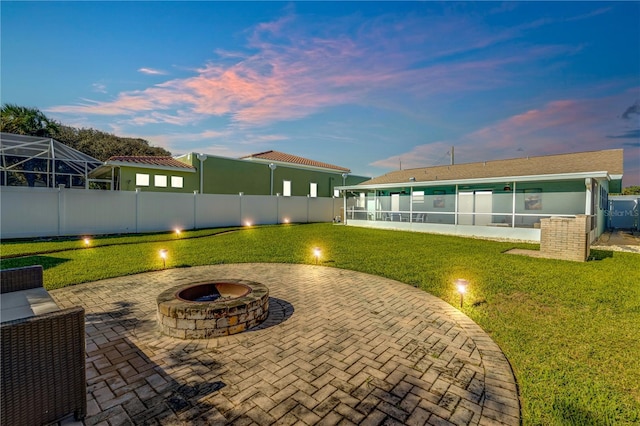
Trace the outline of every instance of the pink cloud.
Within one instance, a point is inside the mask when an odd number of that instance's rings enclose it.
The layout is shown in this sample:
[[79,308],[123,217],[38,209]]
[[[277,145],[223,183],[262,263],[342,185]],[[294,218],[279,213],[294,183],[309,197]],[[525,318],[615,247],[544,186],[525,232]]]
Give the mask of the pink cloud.
[[[278,20],[257,25],[247,41],[252,53],[218,51],[223,62],[212,61],[194,71],[191,77],[173,79],[141,90],[124,92],[107,101],[85,101],[77,105],[61,105],[48,109],[56,113],[125,116],[129,123],[139,125],[158,123],[179,124],[192,123],[210,116],[227,117],[234,125],[245,126],[262,125],[278,121],[300,119],[329,107],[351,103],[371,104],[369,97],[372,93],[389,90],[411,97],[422,98],[443,92],[481,90],[502,86],[510,81],[509,67],[525,64],[540,57],[558,56],[564,52],[561,48],[543,50],[523,49],[517,54],[502,52],[495,58],[449,61],[445,64],[433,65],[434,60],[445,55],[484,48],[513,36],[512,31],[505,30],[493,33],[467,18],[436,19],[432,17],[402,16],[389,15],[366,21],[348,17],[334,22],[318,24],[300,21],[295,15],[290,14]],[[144,67],[137,71],[147,74],[159,75],[165,71]],[[188,111],[178,121],[175,110]],[[470,47],[467,40],[476,40]]]

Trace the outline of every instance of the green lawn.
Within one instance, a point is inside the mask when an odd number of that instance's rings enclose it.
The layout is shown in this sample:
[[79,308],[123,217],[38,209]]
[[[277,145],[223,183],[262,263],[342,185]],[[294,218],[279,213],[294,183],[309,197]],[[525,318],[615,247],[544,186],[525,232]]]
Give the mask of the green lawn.
[[[462,310],[492,336],[510,360],[518,382],[522,405],[523,425],[599,425],[640,423],[640,255],[635,254],[592,250],[595,260],[583,263],[533,258],[502,253],[513,247],[536,248],[530,245],[414,233],[356,228],[327,224],[257,227],[222,233],[212,230],[183,233],[179,239],[172,234],[96,239],[88,249],[79,240],[3,243],[1,268],[33,264],[44,264],[47,287],[51,289],[99,279],[160,269],[163,263],[158,255],[160,249],[168,249],[167,267],[184,267],[208,264],[248,262],[315,263],[312,247],[322,248],[321,265],[350,269],[392,278],[423,289],[458,307],[460,301],[452,282],[459,277],[468,279],[471,285]],[[27,257],[5,258],[22,254]]]

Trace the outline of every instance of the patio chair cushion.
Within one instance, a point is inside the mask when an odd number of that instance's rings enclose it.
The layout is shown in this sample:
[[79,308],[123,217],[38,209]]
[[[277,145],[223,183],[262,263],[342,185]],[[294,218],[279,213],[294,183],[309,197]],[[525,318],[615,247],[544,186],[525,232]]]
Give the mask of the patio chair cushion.
[[46,290],[42,287],[5,293],[0,296],[0,322],[3,322],[30,317],[46,313],[54,312],[60,309]]

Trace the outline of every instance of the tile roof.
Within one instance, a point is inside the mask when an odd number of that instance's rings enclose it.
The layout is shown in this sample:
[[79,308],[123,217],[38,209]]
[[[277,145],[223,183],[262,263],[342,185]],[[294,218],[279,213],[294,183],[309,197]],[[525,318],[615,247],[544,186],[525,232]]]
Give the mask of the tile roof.
[[623,175],[623,149],[617,149],[607,150],[510,159],[471,163],[418,168],[394,171],[361,183],[361,185],[370,185],[409,182],[412,177],[418,182],[442,180],[455,180],[485,178],[544,175],[549,174],[572,173],[605,171],[612,175]]
[[106,162],[117,162],[132,163],[132,165],[160,166],[190,169],[195,169],[194,167],[168,156],[112,156]]
[[288,163],[308,166],[331,169],[338,170],[336,171],[350,172],[350,169],[326,163],[320,162],[297,156],[277,151],[270,150],[270,151],[263,152],[241,157],[241,159],[247,159],[251,160],[254,159],[268,161],[272,161]]

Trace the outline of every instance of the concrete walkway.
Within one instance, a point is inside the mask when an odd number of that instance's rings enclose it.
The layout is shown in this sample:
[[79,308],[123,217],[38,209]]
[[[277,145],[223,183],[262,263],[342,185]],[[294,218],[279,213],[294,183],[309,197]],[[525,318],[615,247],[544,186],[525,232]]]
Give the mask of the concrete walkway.
[[[50,291],[60,306],[82,305],[86,308],[88,408],[87,425],[155,424],[171,425],[248,424],[347,425],[351,424],[466,425],[519,425],[520,413],[516,384],[508,362],[496,344],[474,322],[444,301],[403,283],[362,273],[312,265],[260,264],[234,264],[175,269],[99,281]],[[167,288],[197,280],[226,278],[259,281],[270,288],[270,316],[261,326],[244,333],[218,339],[184,341],[160,335],[156,323],[156,296]]]

